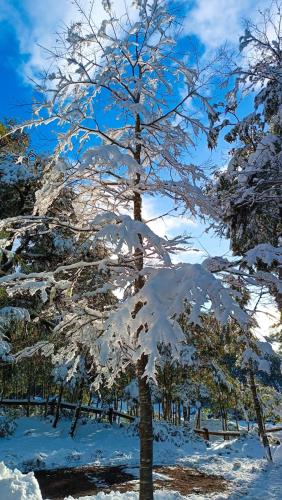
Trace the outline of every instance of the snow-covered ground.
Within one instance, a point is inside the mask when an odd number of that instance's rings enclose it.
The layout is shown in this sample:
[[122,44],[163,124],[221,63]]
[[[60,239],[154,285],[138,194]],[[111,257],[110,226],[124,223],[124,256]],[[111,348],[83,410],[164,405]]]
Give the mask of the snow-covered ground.
[[[85,420],[85,424],[81,423],[74,439],[68,435],[70,424],[69,420],[61,420],[57,429],[53,429],[50,422],[38,417],[18,418],[15,433],[10,437],[0,439],[0,458],[9,469],[18,469],[14,483],[19,484],[29,482],[31,490],[36,487],[36,481],[33,476],[22,476],[19,471],[27,472],[36,468],[46,468],[71,467],[88,464],[101,465],[126,465],[130,471],[138,464],[139,448],[135,425],[121,427],[97,422],[93,420]],[[255,500],[260,498],[275,499],[279,500],[282,496],[282,447],[273,446],[274,464],[268,465],[263,456],[263,450],[255,432],[247,437],[230,441],[217,440],[212,442],[207,447],[202,439],[184,429],[156,423],[155,433],[158,439],[154,444],[154,463],[158,465],[178,465],[196,468],[207,473],[220,475],[231,481],[231,487],[229,491],[215,495],[212,498],[233,500],[243,498]],[[93,497],[83,497],[83,500],[91,499],[100,500],[137,500],[137,492],[119,494],[115,491],[112,495],[101,493]],[[185,498],[198,500],[211,498],[211,496],[191,495],[184,497],[169,490],[155,493],[155,499],[174,500]],[[2,494],[2,488],[13,482],[11,473],[3,465],[0,469],[0,499],[10,498]],[[37,497],[24,492],[25,496],[10,496],[16,500],[25,500]],[[29,491],[25,485],[21,491]],[[279,439],[279,432],[274,436]]]
[[35,478],[33,473],[23,474],[18,470],[16,469],[13,471],[6,467],[4,463],[0,461],[0,496],[1,500],[42,500],[40,489],[37,481]]

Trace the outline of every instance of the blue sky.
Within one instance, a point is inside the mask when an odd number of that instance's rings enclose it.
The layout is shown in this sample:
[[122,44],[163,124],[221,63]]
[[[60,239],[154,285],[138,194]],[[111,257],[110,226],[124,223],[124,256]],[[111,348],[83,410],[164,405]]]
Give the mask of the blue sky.
[[24,111],[21,105],[25,102],[31,102],[32,88],[24,83],[22,76],[18,70],[18,67],[28,59],[28,56],[20,55],[19,45],[15,31],[11,25],[5,21],[0,22],[0,55],[2,63],[2,75],[0,81],[1,117],[5,116],[9,117],[14,116],[18,117],[19,119],[23,116],[28,116],[28,110]]
[[[0,94],[1,118],[7,117],[14,118],[19,122],[30,117],[30,113],[33,93],[33,86],[32,81],[41,69],[48,67],[50,63],[46,53],[39,45],[52,48],[55,43],[56,33],[64,26],[77,18],[77,9],[70,0],[4,0],[0,0],[0,54],[2,65],[2,76],[0,80]],[[265,2],[250,0],[175,0],[174,3],[182,14],[186,34],[191,35],[196,38],[200,46],[203,57],[207,59],[213,55],[216,49],[227,41],[232,46],[237,47],[239,37],[242,32],[242,19],[250,16],[255,17],[256,8],[266,6]],[[161,231],[168,232],[172,235],[183,230],[195,237],[195,244],[202,252],[205,248],[211,255],[222,255],[228,251],[229,245],[227,241],[221,241],[210,234],[206,236],[204,232],[205,226],[185,218],[175,223],[174,219],[169,219],[167,224],[163,224]],[[204,143],[194,152],[192,160],[200,164],[207,164],[221,166],[228,162],[228,146],[221,137],[218,149],[211,154]],[[47,130],[43,128],[37,128],[32,134],[32,147],[38,150],[50,151],[54,145]],[[103,19],[103,11],[101,7],[101,0],[96,0],[95,19]],[[149,219],[157,213],[159,207],[150,203],[147,208]],[[123,9],[124,0],[112,0],[118,12]],[[188,259],[197,260],[202,258],[200,253]]]

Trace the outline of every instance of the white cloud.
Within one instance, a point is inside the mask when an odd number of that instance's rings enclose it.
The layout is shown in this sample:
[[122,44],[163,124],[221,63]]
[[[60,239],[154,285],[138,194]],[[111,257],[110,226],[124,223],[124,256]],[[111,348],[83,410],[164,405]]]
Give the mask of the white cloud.
[[[46,52],[38,45],[51,49],[56,43],[56,33],[72,22],[80,20],[80,15],[74,2],[70,0],[23,0],[19,3],[8,0],[1,0],[0,21],[7,21],[14,27],[19,43],[21,54],[28,55],[28,60],[24,65],[24,72],[26,76],[33,76],[38,70],[48,67],[50,61]],[[196,34],[205,45],[207,49],[215,49],[227,41],[237,45],[239,36],[242,32],[242,20],[249,17],[256,18],[258,9],[266,7],[265,0],[196,0],[188,11],[184,22],[185,32]],[[94,4],[94,13],[93,17],[98,25],[106,15],[102,6],[102,0],[96,0]],[[119,17],[124,14],[127,5],[131,5],[131,0],[112,0],[113,6]],[[90,0],[80,0],[81,5],[88,11]],[[129,8],[130,14],[133,8]]]
[[[70,0],[22,0],[19,7],[9,0],[1,0],[0,21],[5,21],[10,23],[14,27],[19,44],[20,54],[28,56],[28,60],[21,69],[26,77],[33,77],[38,71],[48,68],[50,61],[50,57],[46,51],[42,47],[52,50],[56,43],[56,34],[72,23],[80,20],[81,16],[75,3]],[[105,12],[102,6],[102,0],[96,0],[94,4],[93,13],[93,18],[98,26],[106,16]],[[125,12],[127,0],[113,0],[114,9],[120,16]],[[90,0],[81,0],[80,3],[87,13],[89,10]]]
[[243,19],[251,17],[253,20],[259,8],[266,8],[265,0],[196,0],[195,4],[187,14],[184,25],[186,33],[192,33],[199,37],[202,42],[209,49],[216,49],[222,45],[227,41],[238,46],[238,40],[243,31],[242,24]]
[[170,238],[174,237],[185,232],[191,232],[191,227],[195,227],[197,224],[195,220],[185,215],[182,216],[176,213],[175,212],[175,216],[171,214],[160,217],[163,213],[167,212],[170,208],[168,204],[163,205],[162,200],[156,197],[153,199],[145,198],[143,202],[143,219],[146,221],[152,221],[149,224],[150,228],[157,234],[162,237],[166,236]]
[[[190,234],[192,229],[195,229],[198,225],[196,221],[186,215],[180,215],[175,212],[175,216],[170,214],[159,217],[164,213],[168,211],[170,207],[167,203],[164,205],[161,198],[154,197],[154,199],[148,198],[144,198],[143,203],[143,219],[146,221],[150,221],[148,224],[151,230],[155,232],[158,236],[172,238],[179,235],[186,234]],[[172,256],[172,263],[184,262],[195,263],[203,260],[204,253],[200,250],[197,251],[191,247],[186,250],[178,253]],[[191,246],[194,244],[191,241]]]
[[1,20],[7,21],[14,27],[19,44],[19,50],[22,55],[28,56],[28,61],[22,66],[26,77],[33,77],[35,72],[48,66],[48,56],[46,51],[42,49],[39,45],[51,49],[54,45],[56,31],[66,23],[67,25],[71,20],[75,20],[76,10],[73,4],[67,0],[49,0],[34,2],[31,0],[24,0],[19,8],[14,5],[8,0],[3,0],[4,6],[2,13]]

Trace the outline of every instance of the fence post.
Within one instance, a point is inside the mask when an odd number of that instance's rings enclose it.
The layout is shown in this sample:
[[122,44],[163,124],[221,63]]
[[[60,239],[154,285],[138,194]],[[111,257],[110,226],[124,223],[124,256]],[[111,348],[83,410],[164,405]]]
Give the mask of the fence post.
[[209,432],[208,428],[203,428],[203,436],[206,441],[209,441]]
[[111,406],[108,411],[109,423],[112,424],[113,422],[113,409]]

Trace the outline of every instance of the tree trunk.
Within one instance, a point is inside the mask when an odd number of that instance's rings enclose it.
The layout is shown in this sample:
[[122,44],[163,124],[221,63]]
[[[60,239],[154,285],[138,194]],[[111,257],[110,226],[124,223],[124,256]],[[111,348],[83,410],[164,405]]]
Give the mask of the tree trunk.
[[76,407],[74,417],[71,426],[69,434],[73,439],[75,432],[79,418],[80,414],[81,405],[81,401],[80,400]]
[[189,402],[187,409],[187,420],[190,424],[191,418],[191,406]]
[[[224,429],[223,430],[227,431],[228,429],[228,420],[227,413],[225,409],[223,409],[223,425]],[[229,440],[229,436],[225,435],[224,438],[224,440]]]
[[199,408],[197,412],[196,420],[195,425],[195,427],[196,429],[200,429],[201,427],[201,408]]
[[188,412],[187,407],[185,403],[183,403],[183,415],[184,425],[187,424],[188,418]]
[[88,406],[90,406],[92,402],[92,391],[89,392]]
[[[149,385],[147,379],[143,377],[147,360],[146,356],[143,354],[141,358],[137,363],[137,373],[139,388],[140,435],[140,479],[139,500],[153,500],[153,478],[152,474],[153,458],[152,416],[151,395]],[[138,247],[135,251],[135,262],[136,268],[139,272],[138,276],[135,280],[135,294],[144,286],[144,278],[140,272],[143,268],[143,252]],[[138,190],[138,186],[140,182],[140,173],[136,173],[135,184],[137,188],[134,194],[134,220],[142,221],[142,199]],[[135,124],[136,150],[135,148],[134,159],[141,165],[141,120],[139,114],[137,114]],[[136,310],[133,314],[137,314],[143,304],[137,304]],[[139,234],[140,246],[143,246],[142,236]],[[136,99],[137,104],[140,100],[140,94]],[[141,67],[139,67],[139,77],[141,77]],[[146,328],[143,324],[139,329]],[[137,336],[140,334],[137,330]]]
[[56,411],[55,416],[53,423],[53,428],[56,428],[60,415],[60,408],[63,392],[63,384],[62,382],[60,389],[60,390],[56,407]]
[[272,456],[270,447],[268,437],[265,431],[264,421],[262,411],[261,405],[259,399],[256,385],[254,375],[253,367],[249,367],[249,377],[251,390],[255,409],[257,419],[258,429],[259,435],[262,441],[264,447],[267,460],[272,462]]
[[[113,409],[116,411],[118,411],[118,399],[117,395],[115,395]],[[117,421],[117,417],[114,413],[113,415],[113,422],[116,422]]]
[[144,370],[146,365],[146,357],[143,355],[141,359],[138,363],[137,369],[139,388],[140,412],[140,481],[139,500],[153,500],[153,478],[152,474],[153,460],[153,439],[152,416],[152,409],[150,388],[146,378],[143,377]]
[[44,409],[44,419],[48,418],[47,417],[48,411],[48,409],[49,395],[48,395],[45,402]]
[[239,430],[239,414],[237,406],[235,408],[235,412],[236,428],[238,432]]
[[[28,380],[28,388],[27,399],[28,403],[26,409],[26,416],[29,417],[30,415],[30,405],[29,405],[31,398],[31,382],[29,377]],[[29,369],[28,372],[28,377],[30,376],[29,373]]]
[[[152,416],[151,396],[149,385],[147,379],[143,377],[147,361],[147,357],[143,354],[141,358],[137,363],[137,373],[139,388],[140,435],[140,479],[139,500],[153,500],[153,478],[152,474],[153,458]],[[136,270],[139,271],[134,284],[134,290],[136,295],[143,287],[145,282],[141,272],[143,269],[143,250],[142,252],[143,243],[142,234],[138,235],[141,248],[136,248],[134,253]],[[139,190],[139,186],[141,177],[140,173],[136,173],[135,179],[134,183],[136,187],[134,191],[133,206],[133,212],[134,220],[138,221],[142,221],[142,198]],[[141,119],[138,113],[135,120],[135,134],[136,144],[134,154],[135,161],[141,165]],[[142,68],[138,62],[137,69],[140,81],[142,77]],[[144,305],[141,303],[136,305],[136,310],[133,314],[138,314],[138,310]],[[141,330],[146,328],[146,325],[140,325],[139,331],[136,332],[137,338]],[[140,101],[140,93],[137,93],[135,100],[137,105]]]
[[178,425],[181,425],[181,401],[178,401]]
[[75,410],[73,421],[71,425],[70,433],[69,433],[72,438],[74,437],[75,432],[80,415],[81,410],[81,406],[83,397],[83,390],[84,382],[83,379],[80,385],[80,389],[78,397],[78,402],[76,407]]

